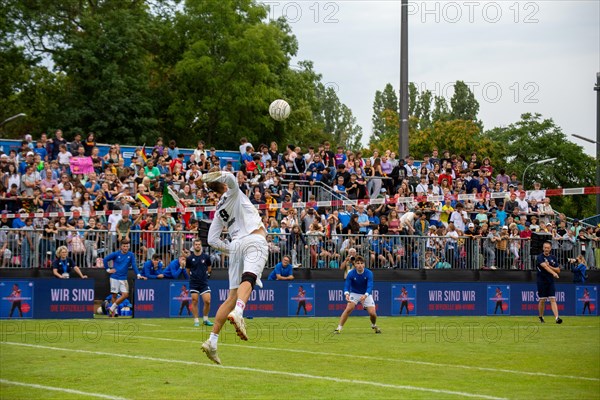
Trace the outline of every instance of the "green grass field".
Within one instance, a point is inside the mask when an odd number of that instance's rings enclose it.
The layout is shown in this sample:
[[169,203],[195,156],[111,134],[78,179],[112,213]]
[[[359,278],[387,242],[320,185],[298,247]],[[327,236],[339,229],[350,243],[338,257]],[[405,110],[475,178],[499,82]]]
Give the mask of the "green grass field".
[[530,317],[418,317],[412,318],[383,317],[378,320],[382,335],[373,334],[367,317],[351,316],[341,335],[331,334],[337,323],[337,318],[295,319],[291,318],[247,320],[250,341],[241,343],[229,323],[220,335],[219,354],[224,366],[213,365],[200,350],[200,343],[208,337],[208,328],[192,328],[192,319],[106,319],[54,321],[40,320],[0,322],[0,399],[58,398],[76,399],[89,397],[139,399],[263,398],[276,399],[311,398],[360,399],[403,398],[416,399],[464,398],[555,399],[600,399],[600,318],[566,317],[563,325],[556,325],[550,316],[543,326]]

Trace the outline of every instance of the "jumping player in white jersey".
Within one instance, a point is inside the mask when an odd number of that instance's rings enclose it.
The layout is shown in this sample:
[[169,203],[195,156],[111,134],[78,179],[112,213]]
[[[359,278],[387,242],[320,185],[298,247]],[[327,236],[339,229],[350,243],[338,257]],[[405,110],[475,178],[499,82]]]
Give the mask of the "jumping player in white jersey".
[[[215,214],[208,233],[208,242],[210,246],[229,255],[229,296],[217,311],[213,328],[209,338],[202,345],[202,349],[213,362],[221,364],[217,351],[218,335],[227,319],[234,326],[239,337],[243,340],[248,340],[243,317],[243,311],[255,285],[262,288],[261,276],[266,263],[268,254],[267,233],[256,208],[239,188],[236,178],[230,172],[216,171],[203,175],[202,180],[209,189],[217,193],[220,197]],[[226,226],[232,242],[221,241],[221,234]]]

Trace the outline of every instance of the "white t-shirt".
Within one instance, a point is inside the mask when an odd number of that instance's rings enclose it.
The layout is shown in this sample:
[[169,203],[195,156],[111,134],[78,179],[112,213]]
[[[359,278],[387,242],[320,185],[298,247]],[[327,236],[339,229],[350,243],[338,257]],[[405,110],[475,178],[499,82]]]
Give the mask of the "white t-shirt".
[[255,147],[249,142],[246,143],[239,146],[239,148],[240,154],[242,155],[246,153],[246,147],[251,146],[253,148]]
[[114,233],[115,231],[116,233],[116,227],[118,223],[122,218],[122,215],[120,214],[111,214],[108,219],[108,223],[110,227],[109,231]]
[[218,181],[226,184],[228,189],[221,197],[217,206],[214,218],[209,229],[208,240],[209,244],[219,250],[226,252],[230,251],[230,245],[219,238],[224,227],[227,227],[228,233],[233,241],[249,236],[252,232],[259,228],[264,228],[262,221],[257,209],[240,189],[236,179],[232,173],[221,171],[204,174],[203,182],[213,182]]
[[67,151],[68,152],[59,152],[57,158],[58,156],[58,161],[60,165],[69,165],[70,163],[70,159],[72,158],[72,154],[71,153]]

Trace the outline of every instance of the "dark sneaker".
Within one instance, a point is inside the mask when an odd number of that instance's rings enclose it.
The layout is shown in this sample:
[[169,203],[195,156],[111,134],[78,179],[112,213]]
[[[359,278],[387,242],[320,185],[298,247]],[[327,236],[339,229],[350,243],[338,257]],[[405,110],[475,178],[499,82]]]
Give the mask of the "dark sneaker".
[[559,316],[557,319],[556,317],[556,323],[558,324],[562,324],[563,321],[562,320]]
[[376,326],[372,327],[372,328],[376,334],[378,334],[382,333],[380,329]]
[[545,323],[545,322],[544,318],[540,316],[539,319],[541,323]]

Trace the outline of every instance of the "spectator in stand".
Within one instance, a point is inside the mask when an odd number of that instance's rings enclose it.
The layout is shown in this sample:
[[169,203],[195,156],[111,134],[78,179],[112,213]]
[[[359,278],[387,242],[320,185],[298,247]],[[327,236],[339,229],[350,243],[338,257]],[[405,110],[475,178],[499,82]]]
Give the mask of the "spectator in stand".
[[240,156],[243,156],[247,151],[247,147],[253,148],[252,144],[248,141],[246,137],[242,137],[241,139],[240,137],[240,144],[239,148]]
[[446,180],[449,187],[451,187],[453,182],[452,172],[452,168],[446,168],[443,173],[440,174],[438,178],[438,184],[439,184],[443,187],[443,181]]
[[344,151],[342,146],[338,146],[337,148],[337,152],[334,156],[335,164],[336,167],[340,165],[341,164],[345,164],[347,157]]
[[268,280],[294,280],[293,271],[293,267],[291,264],[291,258],[289,255],[285,255],[279,263],[275,267],[273,271],[268,275]]
[[51,155],[51,160],[56,160],[58,156],[58,154],[60,150],[60,146],[63,145],[66,147],[68,143],[67,140],[63,138],[63,131],[59,129],[57,130],[56,130],[54,139],[52,139],[48,140],[48,142],[51,146],[51,153],[49,152]]
[[467,225],[470,221],[462,203],[458,203],[454,212],[450,216],[449,222],[452,222],[455,228],[460,234],[464,232]]

